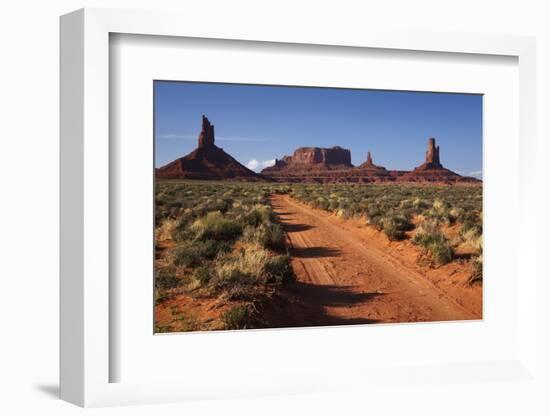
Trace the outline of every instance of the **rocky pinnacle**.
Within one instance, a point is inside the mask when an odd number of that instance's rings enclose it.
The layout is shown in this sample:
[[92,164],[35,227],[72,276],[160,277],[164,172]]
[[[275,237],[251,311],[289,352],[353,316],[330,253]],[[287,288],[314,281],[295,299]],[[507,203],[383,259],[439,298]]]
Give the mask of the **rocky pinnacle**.
[[213,146],[215,141],[214,134],[214,125],[211,124],[206,116],[202,114],[202,129],[198,139],[198,148],[204,148]]
[[435,168],[442,168],[442,166],[440,162],[439,151],[439,146],[436,146],[435,142],[435,138],[429,138],[428,141],[428,149],[426,153],[426,163],[429,164]]

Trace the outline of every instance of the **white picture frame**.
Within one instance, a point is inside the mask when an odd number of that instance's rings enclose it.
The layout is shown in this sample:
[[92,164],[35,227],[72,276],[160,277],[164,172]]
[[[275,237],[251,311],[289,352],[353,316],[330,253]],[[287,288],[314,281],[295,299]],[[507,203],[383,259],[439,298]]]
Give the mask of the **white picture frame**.
[[389,50],[429,51],[438,53],[500,55],[517,57],[519,67],[519,115],[520,213],[536,212],[536,190],[528,169],[535,165],[535,42],[533,38],[516,36],[460,33],[402,32],[367,29],[332,32],[313,27],[308,32],[287,27],[283,32],[277,24],[236,28],[229,22],[219,21],[214,25],[203,25],[203,20],[190,15],[99,9],[83,9],[61,17],[61,346],[61,398],[82,407],[181,401],[203,398],[234,397],[274,394],[352,390],[374,385],[374,380],[392,384],[398,378],[401,382],[455,380],[475,383],[484,380],[537,380],[536,271],[533,251],[519,242],[535,241],[536,218],[532,215],[522,215],[519,223],[518,264],[522,271],[522,284],[517,293],[518,344],[516,353],[505,360],[427,365],[420,363],[413,368],[384,368],[320,370],[326,377],[310,373],[280,373],[253,380],[234,376],[216,381],[197,378],[185,380],[130,383],[111,381],[109,367],[116,358],[110,349],[110,269],[109,248],[110,206],[109,109],[109,36],[113,33],[310,45],[330,45],[334,47],[377,48]]

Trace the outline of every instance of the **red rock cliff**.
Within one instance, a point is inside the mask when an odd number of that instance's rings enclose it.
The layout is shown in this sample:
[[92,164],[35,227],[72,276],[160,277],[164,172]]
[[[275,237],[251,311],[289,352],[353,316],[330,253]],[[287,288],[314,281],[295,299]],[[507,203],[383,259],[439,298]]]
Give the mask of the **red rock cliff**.
[[285,156],[281,159],[278,159],[273,167],[265,169],[271,171],[282,169],[301,169],[309,167],[317,169],[325,167],[329,168],[334,167],[352,167],[351,160],[351,154],[349,150],[337,146],[330,148],[308,147],[298,148],[292,156]]

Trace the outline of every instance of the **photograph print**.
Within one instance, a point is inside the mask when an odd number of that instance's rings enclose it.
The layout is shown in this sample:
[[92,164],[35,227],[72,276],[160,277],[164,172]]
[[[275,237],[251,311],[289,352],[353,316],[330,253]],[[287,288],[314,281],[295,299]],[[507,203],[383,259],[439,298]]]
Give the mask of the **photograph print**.
[[154,307],[155,333],[476,320],[482,319],[483,268],[482,94],[471,94],[164,81],[154,81],[155,216]]

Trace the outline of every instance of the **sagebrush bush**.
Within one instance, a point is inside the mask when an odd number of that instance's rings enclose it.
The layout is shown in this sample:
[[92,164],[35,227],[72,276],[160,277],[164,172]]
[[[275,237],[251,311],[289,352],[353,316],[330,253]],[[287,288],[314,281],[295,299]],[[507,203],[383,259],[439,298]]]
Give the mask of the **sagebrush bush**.
[[155,285],[156,289],[163,290],[175,288],[181,285],[182,281],[176,277],[176,273],[175,268],[171,267],[166,268],[162,268],[155,271]]
[[285,245],[285,238],[283,228],[278,224],[274,224],[268,222],[268,223],[260,225],[256,228],[249,226],[243,231],[243,239],[246,241],[258,244],[265,248],[270,248],[276,250],[282,250]]
[[259,246],[243,247],[239,252],[224,255],[217,258],[213,265],[215,277],[214,284],[221,288],[226,288],[236,283],[240,283],[248,286],[266,282],[263,271],[270,255],[266,250]]
[[209,283],[213,275],[212,272],[211,265],[202,265],[198,267],[193,271],[193,277],[196,281],[200,282],[201,286]]
[[230,330],[241,329],[246,329],[250,316],[250,311],[248,305],[238,305],[232,307],[228,310],[222,314],[222,320],[224,325],[224,329]]
[[263,223],[267,223],[275,221],[275,214],[269,206],[265,205],[258,205],[245,215],[243,220],[246,225],[250,225],[255,227]]
[[482,257],[481,255],[473,259],[473,272],[468,281],[471,284],[482,281],[483,279],[483,262]]
[[216,257],[221,252],[226,252],[230,250],[230,246],[226,241],[206,240],[190,241],[180,244],[173,249],[174,257],[174,262],[177,266],[190,267],[198,266],[205,260],[210,260]]
[[438,232],[427,234],[416,234],[414,240],[415,243],[421,245],[429,251],[433,259],[437,264],[442,265],[446,264],[452,261],[454,256],[454,252],[447,239],[444,235]]
[[409,231],[413,228],[413,224],[406,218],[402,216],[396,215],[391,215],[386,217],[381,220],[382,229],[389,239],[393,241],[402,240],[405,236],[405,232]]
[[282,255],[269,258],[264,267],[264,272],[267,276],[266,279],[268,283],[285,284],[295,280],[295,274],[291,264],[290,257],[289,255]]
[[479,229],[475,228],[469,228],[465,232],[463,228],[460,235],[463,241],[474,249],[476,253],[481,254],[483,247],[483,240],[482,235],[479,234]]
[[195,238],[199,240],[207,240],[209,239],[221,241],[232,241],[239,237],[242,233],[242,225],[229,219],[224,218],[222,213],[219,211],[213,211],[215,212],[210,212],[204,217],[194,222],[191,228],[195,234]]

